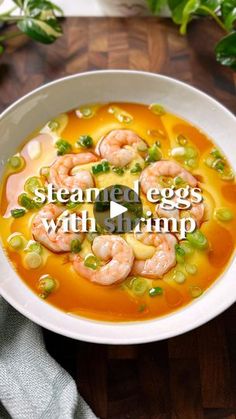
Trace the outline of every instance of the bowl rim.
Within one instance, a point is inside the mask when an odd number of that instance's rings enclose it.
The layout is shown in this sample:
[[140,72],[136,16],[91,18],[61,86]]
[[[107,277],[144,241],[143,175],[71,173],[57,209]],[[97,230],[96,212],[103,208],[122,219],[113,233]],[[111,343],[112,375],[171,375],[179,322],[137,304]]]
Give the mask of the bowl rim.
[[[55,325],[52,320],[43,319],[38,315],[18,301],[4,288],[4,282],[0,286],[0,292],[4,299],[21,313],[32,321],[53,332],[75,339],[93,343],[106,344],[139,344],[157,341],[173,337],[187,332],[206,323],[223,312],[233,304],[236,300],[236,293],[231,292],[227,294],[227,299],[222,299],[220,303],[212,312],[208,313],[206,304],[204,315],[201,320],[197,319],[191,322],[187,322],[182,325],[181,330],[168,330],[158,331],[158,324],[162,320],[172,317],[174,318],[183,317],[185,312],[193,311],[194,314],[198,314],[197,303],[200,300],[190,303],[179,310],[174,311],[167,315],[148,320],[143,320],[132,322],[107,322],[90,319],[78,316],[69,315],[50,304],[46,304],[50,311],[60,318],[61,316],[69,318],[76,318],[77,322],[83,323],[97,328],[103,326],[111,331],[111,327],[116,328],[117,332],[114,334],[103,336],[86,333],[78,330],[71,331],[62,325]],[[91,75],[106,74],[130,74],[156,78],[174,83],[185,89],[191,90],[193,94],[197,94],[204,98],[210,103],[220,109],[232,119],[236,122],[234,114],[223,105],[206,93],[186,83],[164,75],[144,71],[130,70],[113,70],[98,70],[82,72],[67,76],[51,81],[36,88],[21,97],[6,108],[0,115],[0,122],[16,107],[32,96],[45,90],[56,84],[59,84],[68,80],[86,77]],[[144,327],[149,324],[157,324],[157,333],[153,335],[146,334],[142,337],[138,336],[122,336],[122,331],[131,327],[135,328],[138,325]],[[42,307],[42,312],[46,302],[40,300],[35,295],[18,275],[14,272],[16,278],[20,280],[25,289],[26,294],[30,293],[37,305]],[[236,266],[235,254],[230,263],[219,278],[213,283],[218,283],[221,277],[224,276],[234,262]],[[212,286],[204,293],[206,295],[211,293]],[[199,312],[202,316],[203,312],[202,307]],[[14,270],[9,262],[9,269]],[[31,308],[35,306],[32,303]]]

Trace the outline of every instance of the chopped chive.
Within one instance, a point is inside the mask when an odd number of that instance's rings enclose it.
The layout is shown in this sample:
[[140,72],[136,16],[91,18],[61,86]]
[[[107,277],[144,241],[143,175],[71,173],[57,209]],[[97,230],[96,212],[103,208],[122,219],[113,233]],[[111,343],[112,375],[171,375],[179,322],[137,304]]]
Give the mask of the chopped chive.
[[185,282],[186,278],[185,274],[181,271],[175,271],[174,274],[173,278],[176,283],[181,284]]
[[195,275],[197,273],[198,269],[196,264],[186,264],[185,267],[186,272],[192,275]]
[[84,265],[89,268],[95,270],[98,268],[99,264],[99,260],[94,255],[90,254],[91,255],[87,255],[84,260]]
[[25,250],[27,251],[34,252],[40,254],[42,254],[43,249],[41,244],[37,242],[33,242],[31,243],[27,246]]
[[39,268],[42,263],[42,258],[38,253],[34,252],[30,252],[25,256],[24,261],[27,267],[31,269],[35,269]]
[[133,168],[131,168],[130,173],[134,174],[142,172],[142,168],[140,164],[138,162],[136,163],[135,164]]
[[22,248],[23,246],[23,239],[22,235],[18,234],[14,234],[8,238],[8,243],[14,250],[18,250]]
[[177,244],[176,243],[175,248],[176,258],[177,262],[182,264],[183,262],[184,264],[185,253],[184,249],[179,245]]
[[112,167],[112,171],[120,176],[122,176],[124,173],[124,169],[121,167]]
[[91,136],[87,135],[81,135],[78,141],[77,142],[78,145],[83,148],[91,148],[93,145],[93,140]]
[[149,289],[149,296],[152,297],[159,295],[162,295],[163,293],[163,288],[159,287],[153,287]]
[[39,279],[38,286],[39,290],[43,293],[39,295],[41,296],[40,297],[44,299],[57,288],[57,282],[54,278],[49,275],[44,275]]
[[18,170],[23,167],[24,163],[24,161],[22,157],[18,156],[14,156],[12,157],[8,160],[8,162],[9,166],[14,170]]
[[21,208],[19,208],[11,210],[11,214],[13,218],[19,218],[25,215],[26,212],[25,209]]
[[55,145],[56,145],[57,151],[57,155],[59,156],[67,154],[71,152],[72,148],[71,144],[65,140],[63,139],[61,139],[57,141]]
[[70,249],[71,247],[71,252],[74,253],[78,253],[80,252],[82,248],[81,243],[78,239],[73,239],[71,242]]
[[190,288],[190,292],[192,297],[194,298],[198,298],[203,293],[202,289],[198,286],[193,286],[191,287]]
[[161,152],[159,148],[156,144],[153,144],[148,150],[148,157],[146,159],[147,162],[153,162],[161,160],[162,156]]
[[104,161],[100,163],[99,163],[96,165],[92,166],[92,172],[95,176],[96,175],[103,173],[106,173],[110,171],[110,167],[108,161]]
[[36,176],[34,176],[27,179],[24,185],[24,190],[28,193],[33,195],[34,194],[36,189],[39,189],[43,187],[43,184],[40,178]]
[[30,210],[35,208],[35,204],[33,200],[25,193],[21,193],[23,194],[19,195],[18,200],[19,205],[20,205],[28,210]]
[[186,237],[192,246],[200,250],[205,250],[208,246],[208,241],[204,234],[199,230],[195,230],[195,231],[191,233],[187,233]]
[[147,280],[140,278],[133,278],[131,284],[131,288],[134,294],[137,295],[141,295],[145,294],[148,288],[148,285]]
[[233,213],[229,208],[223,207],[215,210],[215,215],[218,220],[224,222],[231,221],[233,218]]
[[219,150],[215,148],[209,153],[216,159],[223,159],[223,157]]
[[166,112],[163,106],[159,104],[151,104],[149,107],[150,110],[155,114],[159,116],[164,116],[162,115],[166,114]]

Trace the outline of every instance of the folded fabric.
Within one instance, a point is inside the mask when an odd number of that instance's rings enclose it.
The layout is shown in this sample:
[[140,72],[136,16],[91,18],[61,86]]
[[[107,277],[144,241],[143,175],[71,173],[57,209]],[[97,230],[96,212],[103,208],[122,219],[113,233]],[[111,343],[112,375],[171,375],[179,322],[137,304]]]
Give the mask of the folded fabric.
[[96,417],[81,396],[78,394],[75,382],[72,378],[46,351],[40,327],[29,320],[19,313],[0,297],[0,399],[2,404],[0,406],[0,418],[33,419],[68,419],[72,418],[89,419],[95,419]]

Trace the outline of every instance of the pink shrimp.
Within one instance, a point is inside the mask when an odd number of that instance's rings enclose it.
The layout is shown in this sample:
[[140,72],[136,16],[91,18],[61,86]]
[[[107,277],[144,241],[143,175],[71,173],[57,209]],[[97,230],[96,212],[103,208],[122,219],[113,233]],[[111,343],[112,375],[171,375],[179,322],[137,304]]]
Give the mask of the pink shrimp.
[[55,220],[64,212],[63,208],[51,203],[44,206],[33,219],[32,228],[32,233],[35,240],[39,242],[50,250],[56,253],[69,252],[71,249],[71,244],[72,240],[76,239],[82,242],[84,238],[84,233],[80,232],[76,233],[72,232],[64,232],[61,226],[58,227],[55,232],[52,229],[47,232],[43,224],[42,219],[46,219],[50,224],[50,220]]
[[156,188],[163,189],[163,186],[159,184],[158,177],[161,176],[165,176],[173,178],[180,177],[192,187],[197,187],[197,179],[189,172],[176,162],[172,161],[165,160],[161,160],[152,164],[143,170],[140,177],[140,182],[142,190],[146,195],[150,188]]
[[79,188],[83,189],[89,188],[94,186],[94,182],[91,173],[87,170],[81,170],[77,173],[75,175],[71,175],[71,171],[75,166],[88,163],[97,161],[97,157],[93,153],[89,152],[73,154],[67,154],[63,156],[58,157],[52,165],[49,170],[49,177],[48,181],[53,184],[57,188],[65,188],[70,191],[74,188]]
[[113,235],[102,235],[95,238],[93,242],[92,248],[94,255],[106,263],[106,264],[95,270],[85,266],[82,258],[78,255],[73,255],[73,264],[75,269],[81,276],[86,278],[92,282],[102,285],[111,285],[122,281],[127,278],[132,268],[134,257],[133,251],[123,238]]
[[176,263],[175,246],[177,242],[176,238],[172,234],[166,233],[158,233],[152,232],[152,233],[144,231],[141,233],[136,234],[137,239],[141,241],[145,244],[155,246],[156,250],[154,254],[151,258],[144,260],[135,260],[131,274],[135,275],[139,275],[150,278],[160,278],[173,267]]
[[100,141],[97,147],[97,153],[103,158],[110,162],[113,165],[117,167],[123,167],[130,163],[133,159],[138,148],[139,147],[145,147],[145,143],[136,133],[131,130],[121,129],[117,130],[113,130]]

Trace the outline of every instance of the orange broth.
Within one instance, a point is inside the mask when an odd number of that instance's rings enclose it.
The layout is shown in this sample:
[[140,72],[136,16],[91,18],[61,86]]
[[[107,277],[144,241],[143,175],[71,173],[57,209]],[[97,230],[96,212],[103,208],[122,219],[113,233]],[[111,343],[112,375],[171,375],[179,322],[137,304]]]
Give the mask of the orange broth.
[[[109,321],[120,321],[143,320],[165,315],[184,306],[192,301],[191,288],[196,286],[202,289],[203,295],[199,298],[204,298],[204,292],[223,273],[234,253],[236,238],[236,188],[235,181],[225,181],[221,179],[218,172],[205,165],[204,160],[215,145],[202,131],[176,116],[167,112],[160,116],[153,113],[146,105],[125,103],[112,104],[131,114],[133,119],[130,123],[120,122],[108,110],[111,104],[95,106],[95,115],[90,118],[78,118],[73,110],[68,113],[68,123],[60,136],[68,141],[73,147],[73,152],[80,152],[74,145],[80,135],[89,134],[93,139],[95,146],[101,137],[113,129],[127,128],[133,130],[150,145],[157,141],[161,144],[161,151],[164,159],[173,159],[168,155],[171,148],[178,145],[175,138],[179,135],[184,135],[188,140],[188,144],[196,148],[199,154],[198,167],[189,171],[201,180],[200,185],[207,198],[206,202],[209,207],[209,219],[202,224],[201,228],[209,242],[209,249],[205,251],[196,250],[188,259],[188,264],[197,264],[197,271],[195,275],[186,274],[183,266],[176,266],[161,279],[148,279],[149,289],[153,286],[160,286],[163,290],[163,294],[151,298],[147,292],[143,295],[139,296],[132,293],[126,283],[109,286],[101,286],[90,282],[77,274],[65,254],[56,254],[45,249],[44,265],[36,269],[28,269],[22,261],[22,254],[10,248],[7,240],[10,234],[21,231],[26,240],[32,240],[30,225],[36,211],[29,211],[23,217],[15,219],[8,214],[11,209],[19,207],[17,200],[18,196],[24,191],[24,183],[30,176],[40,176],[40,168],[52,164],[56,157],[56,150],[53,141],[41,142],[41,156],[37,159],[31,160],[27,152],[27,144],[29,140],[35,137],[35,133],[28,138],[19,152],[25,158],[25,167],[19,172],[12,173],[6,169],[1,192],[1,206],[0,227],[2,244],[14,268],[22,279],[35,293],[39,295],[38,282],[41,275],[48,274],[57,280],[58,288],[47,297],[46,302],[66,312],[98,320]],[[96,186],[99,188],[122,182],[132,187],[133,182],[139,178],[139,174],[135,175],[128,172],[124,177],[112,172],[95,177]],[[228,207],[235,216],[231,221],[225,222],[218,221],[213,215],[214,209],[221,207]],[[175,283],[172,272],[177,269],[185,272],[186,278],[185,282],[181,284]]]

